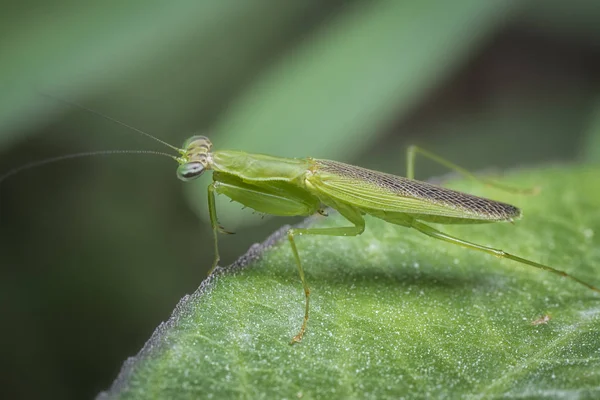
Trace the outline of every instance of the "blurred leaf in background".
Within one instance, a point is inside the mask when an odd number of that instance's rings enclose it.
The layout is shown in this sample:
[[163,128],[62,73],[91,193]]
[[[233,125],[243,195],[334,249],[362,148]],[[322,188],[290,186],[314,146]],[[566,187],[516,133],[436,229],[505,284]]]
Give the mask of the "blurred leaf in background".
[[590,116],[587,133],[587,140],[583,147],[583,156],[584,160],[591,162],[600,163],[600,100],[595,105]]
[[[588,133],[597,106],[599,10],[591,0],[495,2],[461,1],[452,3],[345,0],[329,1],[209,1],[72,3],[64,1],[11,4],[0,16],[0,172],[30,161],[80,151],[130,148],[165,149],[105,120],[40,96],[39,91],[76,101],[178,145],[195,132],[209,133],[218,148],[236,148],[288,156],[315,156],[337,159],[398,174],[404,173],[402,152],[408,142],[419,144],[471,169],[508,168],[524,164],[572,161],[583,154],[594,160],[594,136]],[[125,358],[137,352],[160,321],[165,320],[183,294],[195,291],[213,259],[210,232],[204,219],[205,185],[189,187],[185,196],[175,176],[175,165],[166,160],[131,156],[70,161],[24,172],[0,185],[0,300],[4,324],[2,398],[89,397],[108,386]],[[239,233],[220,241],[223,264],[232,261],[282,223],[281,218],[252,227],[236,205],[221,212]],[[419,179],[446,172],[422,162],[416,167]]]

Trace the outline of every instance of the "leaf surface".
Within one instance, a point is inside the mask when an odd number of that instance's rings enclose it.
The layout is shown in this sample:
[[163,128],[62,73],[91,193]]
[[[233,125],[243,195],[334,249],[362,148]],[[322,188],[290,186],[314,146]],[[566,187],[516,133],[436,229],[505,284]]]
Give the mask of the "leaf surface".
[[[100,397],[131,398],[325,398],[488,398],[505,397],[598,398],[600,394],[600,296],[584,287],[553,274],[437,241],[417,232],[367,217],[367,230],[356,238],[305,236],[296,239],[312,292],[309,328],[302,343],[291,347],[288,343],[301,324],[303,312],[303,293],[284,228],[231,266],[217,270],[217,274],[204,281],[198,291],[182,300],[170,320],[160,326],[138,355],[127,361],[112,388]],[[543,189],[538,196],[509,195],[468,181],[450,181],[447,186],[520,206],[525,217],[516,223],[451,226],[440,226],[441,230],[467,240],[498,248],[562,269],[596,285],[600,284],[600,188],[598,167],[551,167],[542,169],[517,171],[501,179],[504,183],[526,187],[537,185]],[[333,212],[328,218],[319,217],[306,222],[317,226],[335,226],[344,222]]]

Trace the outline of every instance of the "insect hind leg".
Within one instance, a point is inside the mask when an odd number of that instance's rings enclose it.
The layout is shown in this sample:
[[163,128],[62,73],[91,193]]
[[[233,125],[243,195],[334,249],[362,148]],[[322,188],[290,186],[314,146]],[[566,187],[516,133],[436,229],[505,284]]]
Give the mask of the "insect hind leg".
[[361,234],[365,228],[365,222],[360,212],[352,207],[336,204],[334,208],[349,221],[354,224],[353,226],[324,228],[293,228],[288,231],[288,237],[297,266],[305,294],[305,313],[302,325],[299,331],[292,339],[290,344],[294,344],[301,341],[305,332],[309,315],[309,304],[310,290],[306,281],[304,272],[295,241],[295,235],[318,235],[341,236],[356,236]]
[[517,188],[480,178],[466,169],[459,166],[435,154],[417,146],[412,145],[407,148],[407,153],[406,157],[407,161],[406,173],[408,179],[414,179],[414,168],[416,155],[419,154],[464,176],[479,182],[485,185],[499,189],[509,193],[533,195],[539,193],[540,189],[539,187],[528,189]]
[[600,289],[580,279],[561,270],[556,269],[552,267],[519,257],[501,250],[477,244],[454,237],[437,230],[427,225],[413,219],[412,227],[425,234],[431,237],[464,247],[484,252],[497,257],[509,259],[520,263],[551,272],[555,274],[572,280],[596,292],[600,293]]

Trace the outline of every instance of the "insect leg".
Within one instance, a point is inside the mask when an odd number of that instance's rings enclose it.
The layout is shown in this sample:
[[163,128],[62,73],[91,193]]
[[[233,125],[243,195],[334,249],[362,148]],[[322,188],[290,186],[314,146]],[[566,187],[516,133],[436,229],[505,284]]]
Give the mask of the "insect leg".
[[214,244],[215,258],[212,267],[209,272],[209,276],[213,272],[219,262],[220,258],[218,247],[218,232],[229,234],[233,234],[234,232],[227,231],[218,223],[217,212],[216,214],[215,193],[216,183],[214,182],[208,186],[208,204],[211,227],[213,231]]
[[215,258],[212,267],[209,272],[209,276],[213,272],[217,265],[220,259],[219,251],[218,246],[218,232],[219,226],[217,218],[216,208],[215,201],[215,181],[208,186],[208,204],[211,227],[213,232],[214,246]]
[[361,234],[365,228],[365,222],[360,212],[352,207],[344,206],[336,204],[335,207],[340,213],[344,217],[354,224],[354,226],[346,227],[322,228],[293,228],[288,231],[288,237],[298,269],[301,281],[303,285],[305,294],[305,313],[302,325],[297,335],[292,338],[290,345],[301,341],[306,329],[307,322],[309,317],[309,302],[310,290],[306,281],[302,265],[295,242],[294,235],[319,235],[342,236],[355,236]]
[[508,259],[537,268],[545,270],[572,280],[588,288],[597,292],[600,292],[598,288],[585,282],[582,280],[563,271],[513,255],[502,250],[492,248],[472,243],[446,234],[418,221],[414,220],[412,224],[412,227],[425,234],[434,238],[464,247],[484,252],[497,257]]
[[414,179],[414,172],[415,158],[417,153],[429,159],[463,175],[464,176],[489,186],[514,194],[536,194],[539,192],[539,188],[526,189],[516,188],[498,183],[485,179],[480,178],[467,170],[435,154],[414,145],[407,148],[407,178]]

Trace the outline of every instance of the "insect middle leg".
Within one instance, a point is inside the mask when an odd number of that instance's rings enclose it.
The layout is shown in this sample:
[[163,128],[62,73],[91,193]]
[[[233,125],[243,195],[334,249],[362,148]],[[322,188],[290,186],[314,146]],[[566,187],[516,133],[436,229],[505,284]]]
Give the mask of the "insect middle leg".
[[354,224],[355,226],[326,228],[293,228],[288,231],[288,239],[291,245],[293,253],[298,269],[305,294],[305,313],[302,325],[299,331],[292,339],[290,345],[301,341],[305,332],[309,315],[309,302],[310,290],[306,281],[302,265],[295,242],[295,235],[310,235],[348,236],[356,236],[361,234],[365,228],[365,222],[360,212],[354,208],[336,203],[334,207],[341,215]]
[[455,171],[468,178],[472,179],[481,183],[510,193],[519,194],[535,194],[539,192],[539,188],[524,189],[520,188],[516,188],[488,180],[480,178],[466,169],[459,166],[435,154],[417,146],[412,145],[407,148],[407,153],[406,157],[407,161],[406,173],[408,179],[414,179],[414,168],[416,155],[419,154],[433,161],[446,167],[451,170]]
[[556,269],[549,266],[516,256],[501,250],[477,244],[454,237],[437,230],[425,224],[415,220],[414,219],[411,226],[421,232],[431,237],[464,247],[484,252],[497,257],[509,259],[520,263],[551,272],[558,275],[572,280],[588,288],[600,293],[600,289],[580,279],[561,270]]

